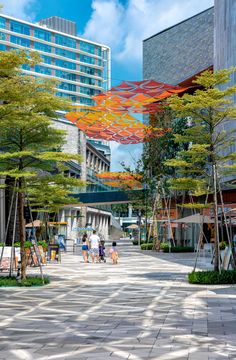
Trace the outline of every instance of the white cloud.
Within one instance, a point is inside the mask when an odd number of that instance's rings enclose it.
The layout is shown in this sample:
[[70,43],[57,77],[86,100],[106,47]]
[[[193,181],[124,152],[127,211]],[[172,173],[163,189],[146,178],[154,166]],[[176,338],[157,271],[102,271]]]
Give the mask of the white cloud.
[[126,164],[124,165],[131,168],[131,169],[135,169],[137,162],[141,157],[142,151],[142,144],[136,145],[121,145],[115,142],[110,143],[111,147],[112,169],[112,171],[120,171],[124,170],[123,166],[120,164],[122,163]]
[[2,8],[1,12],[9,15],[15,17],[26,20],[31,21],[34,19],[34,14],[32,10],[32,6],[36,3],[36,0],[0,0],[0,4],[3,5],[3,10]]
[[140,62],[142,55],[142,40],[193,15],[213,5],[213,0],[127,0],[127,4],[123,5],[120,0],[93,0],[92,5],[92,15],[85,28],[83,36],[108,45],[112,48],[112,52],[114,59],[127,64]]

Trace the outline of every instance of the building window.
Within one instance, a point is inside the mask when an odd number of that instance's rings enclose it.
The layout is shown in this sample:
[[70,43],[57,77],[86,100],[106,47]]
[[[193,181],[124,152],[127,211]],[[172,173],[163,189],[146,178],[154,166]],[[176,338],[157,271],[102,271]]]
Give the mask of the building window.
[[2,44],[0,44],[0,51],[5,51],[6,49],[6,45]]
[[74,81],[76,81],[76,75],[74,74],[59,70],[56,70],[56,77],[58,77],[69,80]]
[[11,31],[26,35],[30,35],[30,26],[14,21],[11,20],[10,23],[10,29]]
[[77,102],[77,97],[73,95],[68,94],[60,92],[57,92],[56,95],[62,97],[69,99],[73,102]]
[[96,85],[96,81],[95,79],[83,76],[80,76],[80,82],[86,84],[92,85]]
[[80,57],[80,61],[85,63],[94,64],[95,64],[95,58],[90,57],[86,55],[82,55],[81,53]]
[[25,64],[21,66],[22,69],[30,71],[30,65],[29,64]]
[[80,50],[86,52],[87,52],[91,54],[95,54],[99,56],[101,56],[101,47],[94,44],[88,43],[89,42],[80,41]]
[[52,58],[48,56],[42,55],[41,56],[42,62],[47,64],[51,64],[52,62]]
[[55,48],[55,53],[58,55],[68,58],[76,60],[76,53],[63,49],[59,48]]
[[37,50],[50,53],[52,52],[52,50],[51,46],[37,42],[34,42],[34,48]]
[[35,28],[34,31],[34,36],[37,38],[50,42],[51,40],[51,33],[47,31]]
[[94,101],[91,99],[83,97],[80,97],[80,102],[81,104],[90,105],[94,105]]
[[26,47],[30,47],[30,40],[26,39],[16,36],[11,35],[10,37],[10,41],[13,43]]
[[59,45],[65,46],[73,48],[76,48],[76,40],[65,36],[59,35],[56,34],[55,37],[55,43]]
[[86,87],[81,86],[80,89],[80,93],[81,93],[92,96],[96,95],[100,93],[100,91]]
[[6,39],[6,34],[2,32],[0,32],[0,40],[1,40],[5,41]]
[[35,65],[35,72],[48,75],[51,75],[52,73],[51,69],[48,68],[44,66],[39,65]]
[[6,28],[6,19],[5,19],[1,17],[0,18],[0,28]]
[[55,65],[61,67],[67,68],[69,69],[76,70],[76,65],[77,64],[73,63],[67,61],[56,59],[55,61]]
[[87,42],[81,41],[80,42],[80,50],[86,52],[93,54],[95,53],[95,45]]
[[92,75],[101,77],[102,73],[101,70],[95,69],[88,66],[82,65],[80,65],[80,71],[84,73],[86,73]]
[[76,85],[71,84],[63,82],[61,82],[58,87],[59,89],[63,89],[68,91],[72,91],[76,92]]

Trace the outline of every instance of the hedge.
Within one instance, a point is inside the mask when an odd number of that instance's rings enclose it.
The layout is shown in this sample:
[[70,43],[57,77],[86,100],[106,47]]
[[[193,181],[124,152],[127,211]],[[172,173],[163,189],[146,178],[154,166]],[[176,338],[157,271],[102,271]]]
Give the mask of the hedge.
[[42,281],[41,277],[36,276],[28,277],[23,281],[19,281],[14,277],[4,276],[0,276],[0,287],[20,287],[24,286],[28,287],[35,286],[41,286],[49,284],[50,281],[48,277],[44,277],[44,284]]
[[236,270],[222,270],[221,273],[220,273],[216,271],[201,271],[193,272],[188,274],[188,279],[189,283],[194,284],[209,284],[213,285],[220,284],[236,284]]
[[174,253],[185,252],[194,252],[194,248],[190,246],[171,246],[169,250],[169,244],[165,243],[162,243],[160,246],[161,250],[166,253],[170,251],[170,252]]
[[146,244],[141,244],[141,250],[152,250],[153,248],[153,243],[144,243]]
[[[147,242],[143,240],[141,240],[141,245],[144,244],[153,244],[153,241],[151,240],[148,242]],[[139,241],[138,240],[134,240],[132,241],[133,245],[139,245]]]

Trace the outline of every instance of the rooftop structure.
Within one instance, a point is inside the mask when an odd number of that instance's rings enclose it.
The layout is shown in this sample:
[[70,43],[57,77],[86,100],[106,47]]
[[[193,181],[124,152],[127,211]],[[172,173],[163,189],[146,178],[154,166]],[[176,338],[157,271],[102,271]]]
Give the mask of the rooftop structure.
[[44,26],[45,26],[48,28],[56,30],[60,32],[67,33],[65,34],[76,36],[77,34],[76,27],[76,23],[56,16],[51,16],[53,17],[46,18],[39,21],[39,25]]

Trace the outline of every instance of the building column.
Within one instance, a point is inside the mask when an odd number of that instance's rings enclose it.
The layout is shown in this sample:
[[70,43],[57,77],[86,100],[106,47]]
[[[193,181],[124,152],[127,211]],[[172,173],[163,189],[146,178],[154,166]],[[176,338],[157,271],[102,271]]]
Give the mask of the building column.
[[[81,168],[81,180],[85,182],[86,182],[87,178],[87,174],[86,157],[86,139],[85,135],[81,130],[80,132],[80,137],[79,152],[82,157]],[[81,227],[85,227],[86,223],[86,214],[87,208],[85,207],[81,207]],[[86,187],[84,187],[84,191],[86,191]]]
[[[215,23],[214,30],[214,70],[224,69],[226,68],[228,69],[236,66],[236,54],[235,39],[236,17],[235,15],[236,11],[236,0],[215,0],[214,7],[214,19]],[[229,133],[236,128],[235,120],[230,119],[224,122],[224,130]],[[221,85],[222,90],[227,86],[235,86],[236,82],[236,78],[235,74],[232,74],[231,79],[226,85]],[[231,153],[236,151],[236,141],[223,153]],[[233,95],[234,105],[236,102],[236,94]],[[231,134],[227,136],[235,137],[236,136]]]

